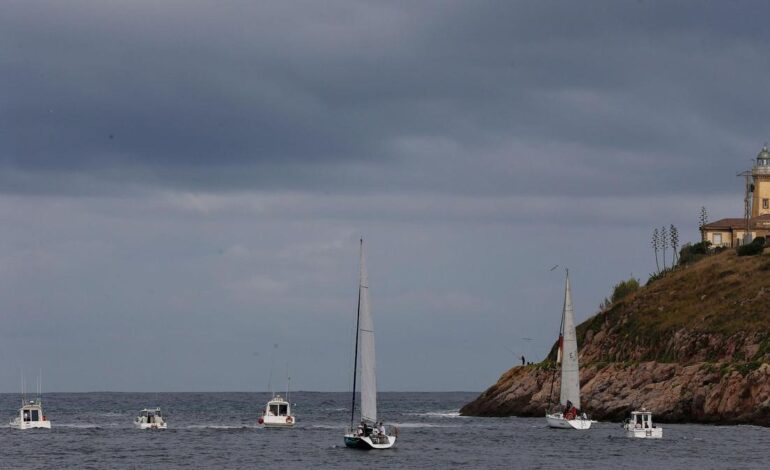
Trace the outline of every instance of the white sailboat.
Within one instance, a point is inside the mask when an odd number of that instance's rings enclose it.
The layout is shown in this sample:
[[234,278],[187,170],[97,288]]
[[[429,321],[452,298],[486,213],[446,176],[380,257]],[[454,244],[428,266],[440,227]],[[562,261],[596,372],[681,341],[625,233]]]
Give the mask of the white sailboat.
[[[369,303],[368,282],[362,238],[360,244],[360,270],[358,295],[359,299],[356,326],[356,334],[353,376],[353,387],[350,428],[343,438],[347,447],[366,449],[386,449],[394,446],[397,438],[397,428],[386,429],[382,422],[378,421],[377,408],[377,394],[375,360],[375,343],[373,321]],[[359,358],[360,359],[361,411],[361,420],[358,426],[354,428],[356,402],[356,380],[358,373]]]
[[[546,419],[549,427],[556,428],[586,430],[591,427],[592,422],[585,413],[580,411],[580,386],[577,342],[568,270],[566,276],[564,306],[562,316],[557,355],[557,361],[561,366],[560,405],[546,411]],[[553,393],[553,381],[551,391]]]

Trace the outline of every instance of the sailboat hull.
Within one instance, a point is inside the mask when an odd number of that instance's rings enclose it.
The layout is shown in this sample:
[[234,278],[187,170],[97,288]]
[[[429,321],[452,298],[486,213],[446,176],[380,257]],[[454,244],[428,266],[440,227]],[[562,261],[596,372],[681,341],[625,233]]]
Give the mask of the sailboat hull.
[[577,418],[571,420],[565,419],[561,413],[556,413],[552,414],[546,414],[546,419],[549,427],[561,429],[569,429],[586,430],[590,429],[592,422],[590,419]]
[[387,449],[393,447],[396,441],[396,436],[388,436],[384,439],[376,439],[376,443],[371,437],[362,437],[351,434],[346,434],[344,439],[347,447],[365,450],[374,450]]

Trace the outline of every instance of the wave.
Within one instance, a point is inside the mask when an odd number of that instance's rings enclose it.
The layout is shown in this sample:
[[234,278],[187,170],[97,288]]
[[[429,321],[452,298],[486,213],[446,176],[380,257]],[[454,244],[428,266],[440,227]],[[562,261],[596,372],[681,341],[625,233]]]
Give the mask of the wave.
[[[226,430],[249,429],[260,429],[260,427],[256,425],[249,425],[245,424],[239,425],[232,425],[210,424],[199,424],[195,425],[175,426],[174,429],[205,429]],[[171,427],[171,425],[168,426]]]
[[388,426],[394,426],[400,428],[449,428],[460,427],[460,424],[445,424],[423,423],[388,423]]
[[463,418],[465,417],[460,415],[459,410],[455,410],[451,411],[436,411],[432,412],[412,413],[404,413],[405,415],[426,417],[435,418]]
[[117,427],[121,425],[118,423],[107,423],[99,425],[90,423],[57,423],[56,421],[52,421],[52,427],[72,428],[77,429],[96,429],[106,427]]
[[309,425],[310,428],[323,429],[345,430],[348,427],[345,425],[329,425],[319,424]]

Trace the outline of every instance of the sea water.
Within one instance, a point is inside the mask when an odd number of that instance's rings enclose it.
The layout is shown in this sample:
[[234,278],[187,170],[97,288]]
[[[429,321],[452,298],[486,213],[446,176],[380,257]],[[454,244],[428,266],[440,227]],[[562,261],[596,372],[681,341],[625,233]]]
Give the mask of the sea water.
[[[437,469],[456,468],[568,468],[573,469],[606,468],[653,469],[770,468],[770,429],[753,426],[720,426],[665,424],[663,440],[626,439],[619,423],[598,423],[588,432],[548,429],[543,418],[479,418],[458,416],[459,407],[476,397],[478,393],[379,393],[379,412],[384,421],[398,425],[401,435],[393,450],[365,451],[345,448],[342,436],[350,422],[350,393],[297,392],[290,395],[298,425],[291,429],[263,429],[257,426],[257,417],[270,395],[263,393],[53,393],[43,396],[44,409],[54,429],[21,431],[0,427],[0,469],[52,468],[180,468],[267,468],[272,469],[365,468],[375,470],[395,468]],[[168,431],[134,430],[133,419],[142,408],[160,406],[168,420]],[[4,426],[17,412],[20,402],[18,395],[0,394],[0,417]]]

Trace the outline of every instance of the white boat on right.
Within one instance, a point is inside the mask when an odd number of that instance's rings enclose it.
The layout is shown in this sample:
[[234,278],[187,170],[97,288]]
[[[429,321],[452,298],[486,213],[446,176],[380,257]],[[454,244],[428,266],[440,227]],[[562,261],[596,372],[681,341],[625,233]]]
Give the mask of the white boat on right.
[[163,416],[160,408],[147,408],[140,411],[140,415],[135,418],[134,423],[135,427],[139,429],[155,429],[162,430],[167,429],[167,424]]
[[[587,430],[591,428],[592,420],[580,408],[580,392],[578,350],[568,269],[567,269],[565,288],[564,306],[562,315],[557,354],[557,361],[560,365],[561,374],[559,406],[551,407],[549,402],[549,408],[546,412],[546,419],[549,427],[553,428]],[[553,381],[551,387],[551,395],[553,392]]]
[[652,413],[643,408],[639,411],[631,411],[631,417],[625,420],[623,426],[626,437],[633,438],[662,438],[663,429],[653,424],[652,417]]

